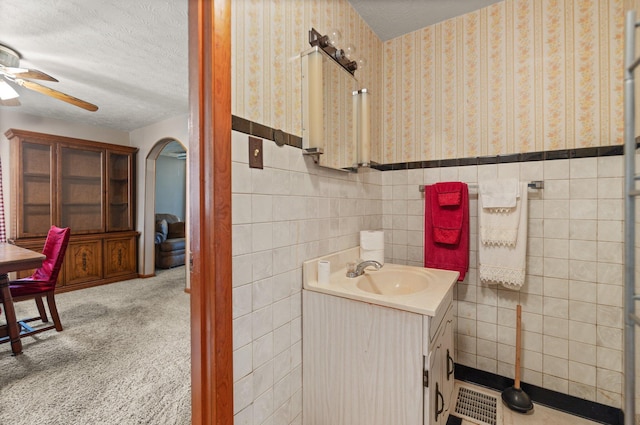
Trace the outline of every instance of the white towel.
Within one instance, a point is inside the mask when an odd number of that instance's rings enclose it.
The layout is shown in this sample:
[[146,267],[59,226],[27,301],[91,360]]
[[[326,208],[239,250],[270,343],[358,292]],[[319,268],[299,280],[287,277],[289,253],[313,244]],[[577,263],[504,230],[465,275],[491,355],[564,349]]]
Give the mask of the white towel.
[[518,197],[520,193],[520,185],[518,180],[514,178],[509,178],[505,179],[499,179],[480,182],[479,187],[479,194],[482,198],[484,203],[484,208],[501,209],[507,209],[514,208]]
[[[486,243],[480,240],[478,246],[479,275],[482,282],[500,284],[509,289],[519,290],[524,285],[526,270],[527,224],[528,211],[527,198],[527,183],[521,183],[520,195],[515,205],[514,212],[518,218],[516,241],[513,245]],[[484,212],[482,195],[480,192],[479,204],[478,224],[481,230],[487,217],[486,210]]]
[[507,179],[503,180],[490,180],[479,183],[479,213],[482,225],[479,228],[480,239],[482,243],[496,245],[515,246],[517,239],[520,220],[520,212],[516,208],[517,201],[520,196],[519,182],[515,179]]

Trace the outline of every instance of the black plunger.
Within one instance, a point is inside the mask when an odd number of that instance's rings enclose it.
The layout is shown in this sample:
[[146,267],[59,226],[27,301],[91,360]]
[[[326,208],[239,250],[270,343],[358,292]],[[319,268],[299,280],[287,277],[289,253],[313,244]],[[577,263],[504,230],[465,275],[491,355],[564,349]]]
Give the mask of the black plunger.
[[520,387],[521,336],[521,305],[518,303],[517,308],[516,335],[516,349],[515,372],[514,386],[506,389],[502,392],[502,400],[510,409],[520,413],[527,413],[533,409],[533,405],[530,398]]

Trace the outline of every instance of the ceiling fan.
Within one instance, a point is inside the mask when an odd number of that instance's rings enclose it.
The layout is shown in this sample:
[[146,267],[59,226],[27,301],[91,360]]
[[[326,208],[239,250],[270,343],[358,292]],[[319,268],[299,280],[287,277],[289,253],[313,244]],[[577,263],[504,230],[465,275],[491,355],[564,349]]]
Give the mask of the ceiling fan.
[[20,55],[14,50],[0,44],[0,77],[0,98],[0,105],[7,106],[19,106],[18,94],[9,83],[12,83],[74,105],[92,112],[98,110],[98,106],[40,84],[29,80],[34,79],[54,82],[58,82],[58,80],[41,71],[35,69],[19,68]]

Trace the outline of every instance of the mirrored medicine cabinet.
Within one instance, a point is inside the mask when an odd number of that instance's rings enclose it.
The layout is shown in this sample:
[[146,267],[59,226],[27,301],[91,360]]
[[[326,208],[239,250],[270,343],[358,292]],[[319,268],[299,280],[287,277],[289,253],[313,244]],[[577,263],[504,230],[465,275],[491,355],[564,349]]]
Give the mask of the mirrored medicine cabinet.
[[345,171],[356,171],[358,162],[357,145],[356,141],[358,129],[354,112],[357,108],[356,104],[357,100],[353,93],[359,90],[357,79],[319,48],[315,46],[309,50],[302,53],[302,96],[303,110],[302,115],[303,127],[302,131],[303,139],[303,146],[307,152],[317,152],[317,162],[319,166]]

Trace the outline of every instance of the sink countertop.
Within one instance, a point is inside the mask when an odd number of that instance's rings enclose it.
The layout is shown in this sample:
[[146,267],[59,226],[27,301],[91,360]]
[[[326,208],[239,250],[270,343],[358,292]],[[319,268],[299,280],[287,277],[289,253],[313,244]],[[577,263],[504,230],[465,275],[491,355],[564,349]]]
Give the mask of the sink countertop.
[[[346,263],[355,261],[359,255],[359,248],[357,247],[304,262],[303,267],[303,288],[309,290],[407,311],[429,316],[435,316],[437,310],[457,280],[460,273],[453,271],[385,263],[381,270],[387,273],[396,271],[400,274],[404,271],[423,274],[428,281],[426,289],[413,293],[401,295],[391,295],[377,294],[360,289],[357,284],[360,278],[346,278]],[[317,265],[320,260],[330,260],[330,280],[328,284],[319,284],[317,278]],[[365,271],[365,275],[378,273],[370,266]]]

